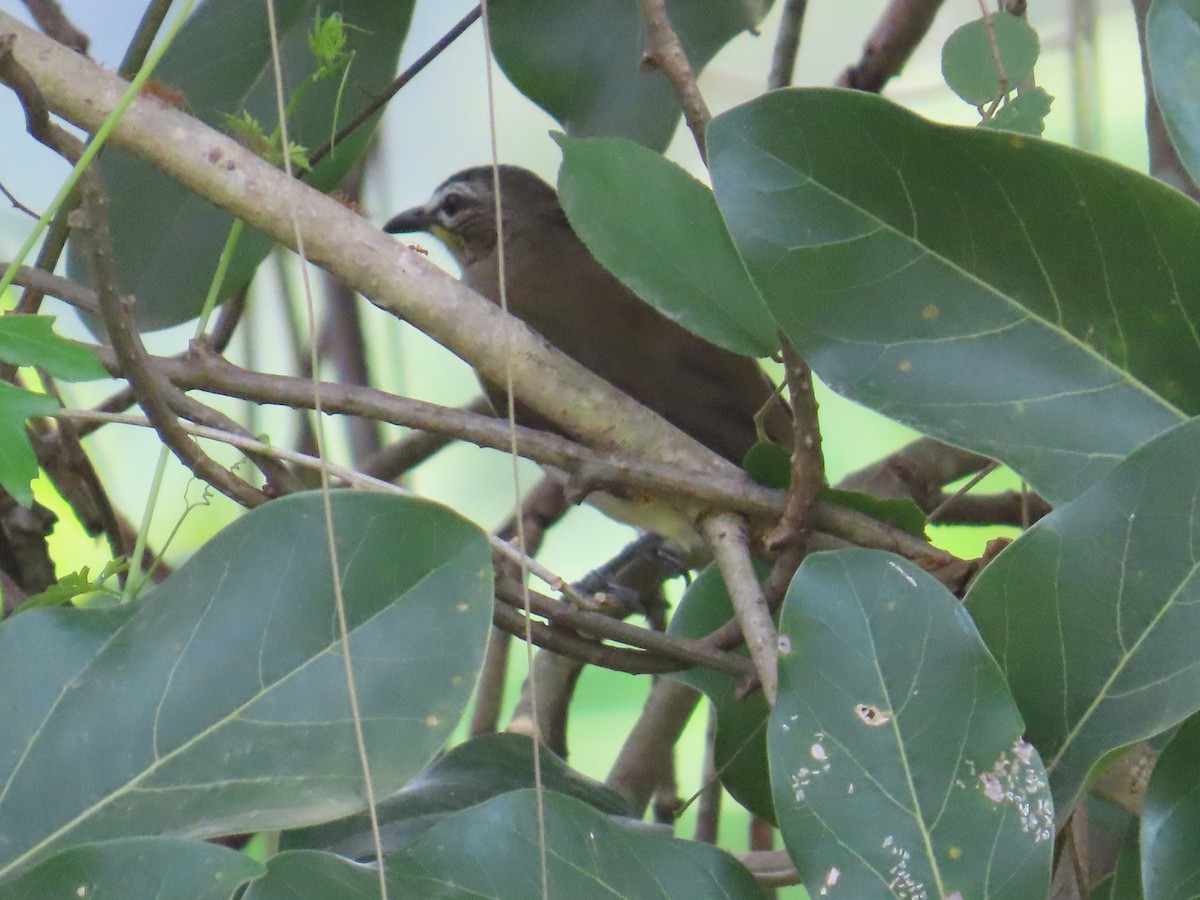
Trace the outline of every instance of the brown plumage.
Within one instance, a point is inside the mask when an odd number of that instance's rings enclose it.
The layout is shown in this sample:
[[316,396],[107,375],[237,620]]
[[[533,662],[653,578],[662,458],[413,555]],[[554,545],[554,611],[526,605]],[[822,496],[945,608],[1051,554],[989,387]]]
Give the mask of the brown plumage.
[[[692,334],[642,301],[596,261],[571,228],[552,187],[526,169],[506,165],[500,167],[508,309],[559,349],[719,454],[738,464],[757,438],[753,415],[770,402],[764,425],[770,438],[787,445],[791,440],[790,416],[756,361],[718,347]],[[493,176],[490,166],[460,171],[441,184],[427,203],[394,216],[384,227],[389,233],[428,232],[442,240],[460,265],[464,282],[484,296],[499,303]],[[551,424],[518,404],[518,422],[549,429]],[[503,410],[503,392],[485,384],[494,405]]]

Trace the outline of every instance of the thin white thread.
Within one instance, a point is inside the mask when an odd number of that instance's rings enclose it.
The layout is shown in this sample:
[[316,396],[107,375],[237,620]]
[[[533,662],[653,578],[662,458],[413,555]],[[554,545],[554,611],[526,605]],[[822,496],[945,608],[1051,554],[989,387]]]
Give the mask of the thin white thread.
[[[511,472],[517,509],[516,522],[517,539],[522,552],[521,579],[524,613],[525,642],[532,717],[533,764],[542,900],[549,900],[548,868],[544,800],[540,754],[542,746],[537,686],[534,670],[531,604],[528,587],[529,574],[524,519],[520,509],[522,492],[519,474],[512,369],[511,340],[505,352],[505,386],[510,444]],[[493,75],[493,64],[490,40],[489,0],[482,0],[480,5],[484,47],[489,132],[492,168],[500,308],[507,314],[506,266]]]
[[[322,466],[320,473],[326,535],[347,690],[356,745],[364,780],[364,790],[377,864],[380,898],[386,900],[388,896],[382,842],[376,810],[376,803],[349,643],[348,629],[331,505],[331,486],[327,470]],[[319,359],[315,310],[302,235],[295,207],[289,192],[289,210],[300,267],[310,333],[310,361],[313,380],[315,434],[318,460],[325,460],[325,438],[318,363]],[[293,177],[290,155],[274,0],[266,0],[284,169],[289,178]]]

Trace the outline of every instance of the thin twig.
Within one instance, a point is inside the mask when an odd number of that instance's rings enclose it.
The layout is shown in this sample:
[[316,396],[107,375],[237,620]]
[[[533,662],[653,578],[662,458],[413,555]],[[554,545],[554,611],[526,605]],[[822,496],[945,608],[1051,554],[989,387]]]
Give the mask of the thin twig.
[[782,13],[768,79],[768,88],[774,89],[791,86],[808,0],[786,0]]
[[25,205],[0,182],[0,191],[13,207],[19,211],[36,220],[40,219],[40,215]]
[[696,77],[678,35],[672,26],[667,13],[665,0],[639,0],[642,19],[647,32],[647,45],[642,62],[643,69],[659,69],[670,84],[683,111],[684,117],[693,135],[701,159],[706,161],[705,129],[712,116],[697,86]]
[[752,564],[744,522],[729,514],[722,513],[707,518],[702,524],[702,530],[722,574],[764,695],[770,705],[774,705],[777,689],[778,636],[772,620],[770,611]]
[[86,235],[86,249],[108,335],[124,375],[130,382],[141,406],[166,446],[198,477],[212,485],[236,502],[249,507],[257,506],[268,499],[263,493],[212,460],[181,427],[164,392],[179,390],[151,371],[146,351],[133,325],[132,302],[121,297],[117,290],[107,222],[107,200],[97,174],[90,167],[82,173],[80,182],[82,202],[80,212],[72,220],[76,233]]
[[481,6],[476,6],[402,73],[395,80],[384,92],[370,102],[345,126],[338,132],[332,140],[309,155],[309,161],[314,167],[338,145],[389,102],[393,96],[443,52],[481,16]]
[[778,524],[766,538],[765,543],[769,551],[791,544],[803,545],[809,526],[809,511],[817,501],[825,482],[825,470],[817,402],[814,394],[811,369],[795,350],[786,336],[779,334],[793,416],[793,436],[790,466],[790,483],[786,505]]

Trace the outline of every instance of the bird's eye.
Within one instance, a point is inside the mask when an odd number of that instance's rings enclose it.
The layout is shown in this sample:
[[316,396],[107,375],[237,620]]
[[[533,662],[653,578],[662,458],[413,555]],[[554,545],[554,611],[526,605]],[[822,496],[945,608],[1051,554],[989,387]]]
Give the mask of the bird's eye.
[[448,216],[453,216],[462,211],[465,205],[465,200],[461,195],[455,194],[449,194],[441,201],[441,211]]

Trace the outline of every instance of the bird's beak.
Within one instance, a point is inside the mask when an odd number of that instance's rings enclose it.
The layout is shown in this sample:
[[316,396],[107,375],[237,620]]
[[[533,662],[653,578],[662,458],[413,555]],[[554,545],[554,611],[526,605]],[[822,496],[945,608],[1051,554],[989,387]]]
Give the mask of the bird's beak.
[[422,206],[412,208],[398,214],[389,220],[383,227],[383,231],[392,234],[423,232],[429,232],[436,222],[430,209]]

